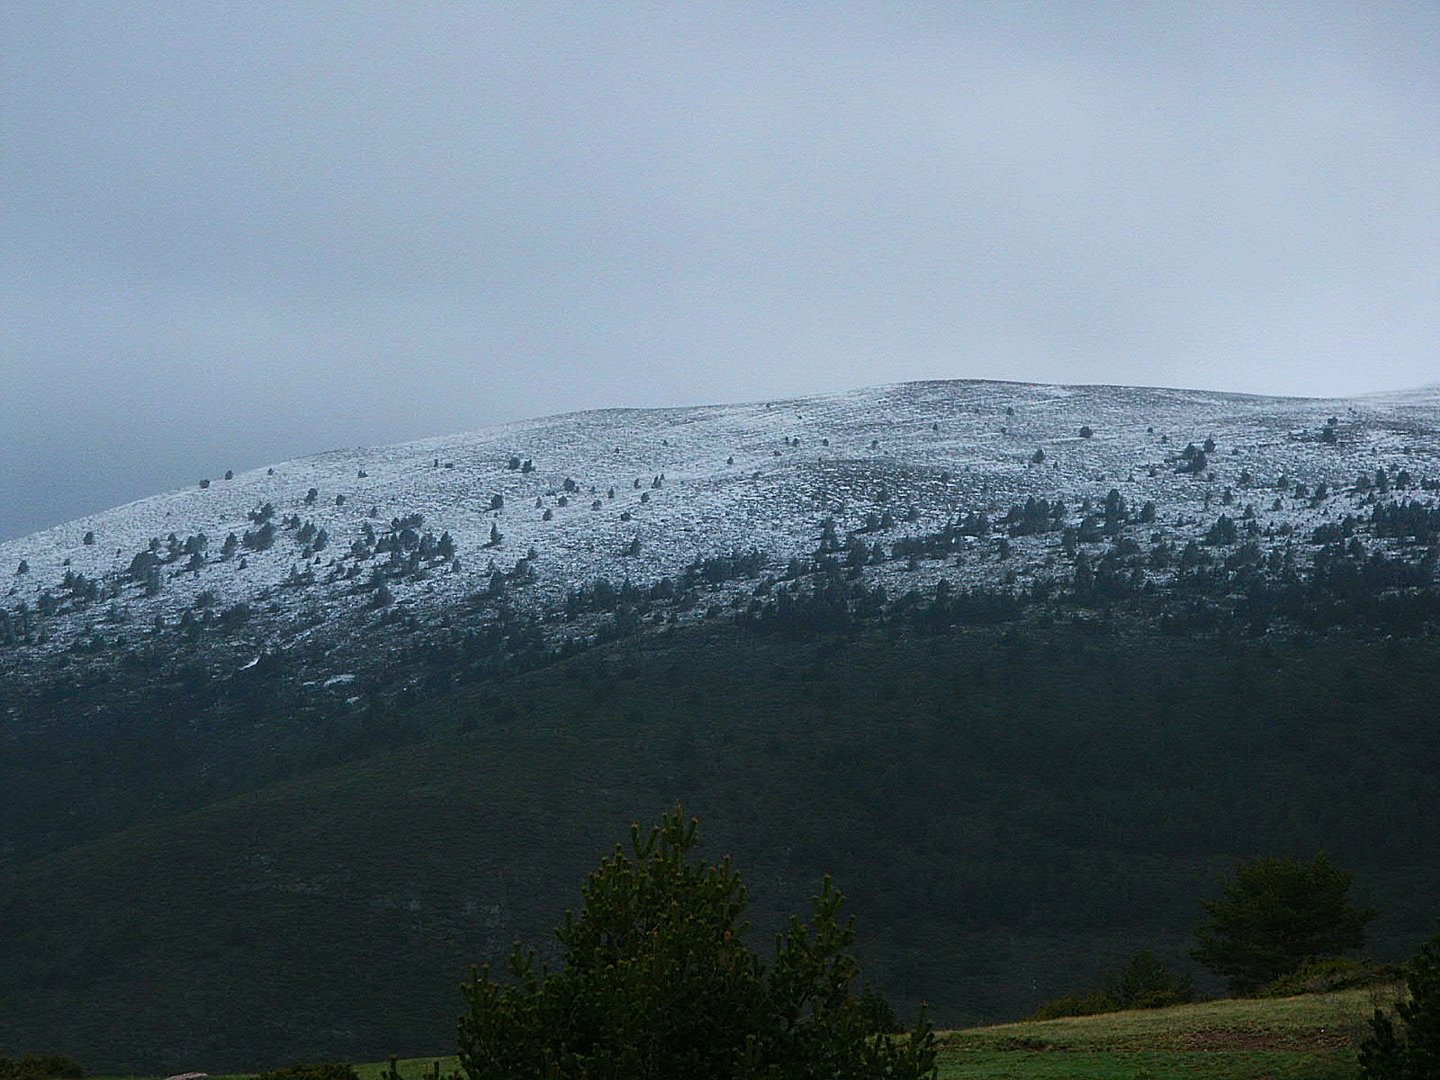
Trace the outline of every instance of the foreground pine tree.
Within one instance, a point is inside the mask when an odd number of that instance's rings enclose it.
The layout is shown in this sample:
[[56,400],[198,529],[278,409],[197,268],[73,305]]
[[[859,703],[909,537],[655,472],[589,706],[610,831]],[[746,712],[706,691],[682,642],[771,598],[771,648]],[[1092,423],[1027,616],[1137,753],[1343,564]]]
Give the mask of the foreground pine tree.
[[777,939],[773,961],[765,965],[744,942],[746,891],[729,859],[707,866],[690,858],[698,842],[697,823],[678,807],[647,833],[632,825],[629,852],[619,845],[590,877],[582,889],[583,908],[558,929],[564,967],[549,972],[537,964],[534,952],[517,946],[510,959],[512,981],[502,984],[481,967],[464,989],[468,1007],[459,1024],[459,1062],[470,1080],[651,1080],[916,1080],[936,1075],[934,1036],[923,1010],[908,1038],[875,1033],[872,1008],[858,991],[858,966],[848,951],[856,938],[852,919],[841,920],[842,895],[826,880],[807,923],[795,918]]
[[1396,1005],[1396,1012],[1401,1029],[1377,1007],[1371,1021],[1372,1033],[1362,1045],[1360,1052],[1362,1080],[1433,1080],[1440,1075],[1440,933],[1423,945],[1418,955],[1411,963],[1406,979],[1407,998]]

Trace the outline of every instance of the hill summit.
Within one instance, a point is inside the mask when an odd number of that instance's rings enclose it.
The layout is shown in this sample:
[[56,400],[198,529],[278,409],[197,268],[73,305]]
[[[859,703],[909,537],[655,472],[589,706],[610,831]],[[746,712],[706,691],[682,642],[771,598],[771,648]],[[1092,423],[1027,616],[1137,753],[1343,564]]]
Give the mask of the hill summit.
[[[1093,578],[1103,551],[1142,545],[1114,567],[1135,591],[1167,588],[1186,567],[1151,554],[1198,543],[1228,557],[1248,541],[1244,559],[1306,575],[1325,548],[1315,536],[1355,537],[1344,521],[1369,515],[1375,501],[1432,497],[1440,474],[1440,390],[1338,401],[1102,386],[1053,386],[959,381],[905,384],[824,397],[729,406],[577,413],[389,447],[337,451],[241,473],[197,477],[197,483],[0,545],[0,671],[24,671],[30,689],[53,683],[58,669],[115,667],[127,655],[161,667],[181,642],[214,680],[284,666],[320,697],[356,700],[359,681],[380,692],[405,677],[371,670],[403,644],[454,642],[472,654],[586,643],[616,632],[615,611],[646,595],[648,611],[621,632],[699,620],[748,607],[765,578],[802,579],[831,555],[888,592],[979,587],[1032,596],[1072,585],[1079,552],[1082,578]],[[1365,556],[1396,554],[1407,536],[1379,536]]]

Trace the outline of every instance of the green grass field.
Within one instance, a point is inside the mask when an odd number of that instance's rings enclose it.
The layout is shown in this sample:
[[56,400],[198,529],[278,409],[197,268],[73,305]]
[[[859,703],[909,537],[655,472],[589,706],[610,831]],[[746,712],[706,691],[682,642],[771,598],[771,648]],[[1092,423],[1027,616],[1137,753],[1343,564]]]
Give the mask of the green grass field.
[[[1221,1000],[1169,1008],[939,1032],[941,1080],[1348,1080],[1356,1074],[1356,1051],[1375,1005],[1393,1003],[1395,988],[1378,988],[1273,999]],[[404,1080],[425,1080],[438,1060],[442,1077],[458,1067],[458,1058],[417,1057],[397,1062]],[[377,1080],[388,1063],[374,1062],[355,1066],[361,1080]],[[242,1075],[211,1080],[251,1080]]]
[[1355,1075],[1357,1046],[1368,1030],[1367,1020],[1376,1004],[1390,1001],[1393,991],[1354,990],[1281,999],[1215,1001],[1165,1009],[1011,1024],[942,1033],[941,1077],[985,1080],[1071,1078],[1078,1080],[1199,1080],[1341,1080]]

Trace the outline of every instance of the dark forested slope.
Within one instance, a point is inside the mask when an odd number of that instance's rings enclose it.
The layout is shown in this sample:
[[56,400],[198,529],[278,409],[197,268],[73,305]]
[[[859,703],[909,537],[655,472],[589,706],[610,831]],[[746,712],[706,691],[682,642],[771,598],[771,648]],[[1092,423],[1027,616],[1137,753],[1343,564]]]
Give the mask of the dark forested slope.
[[1044,998],[1083,984],[1142,944],[1178,957],[1215,874],[1252,853],[1326,851],[1358,874],[1360,893],[1385,911],[1374,935],[1379,953],[1402,956],[1433,922],[1440,890],[1432,838],[1440,833],[1440,641],[1347,630],[1295,637],[1167,636],[1129,614],[1083,612],[929,631],[912,622],[788,634],[711,625],[613,642],[549,666],[391,714],[391,726],[433,736],[17,865],[0,877],[0,1012],[7,1041],[68,1051],[102,1069],[240,1068],[310,1057],[364,1058],[445,1048],[465,966],[503,953],[514,935],[543,941],[599,852],[677,797],[705,819],[708,851],[734,854],[748,881],[760,931],[802,905],[825,871],[833,873],[858,914],[867,975],[908,1007],[925,997],[943,1023],[1014,1017]]

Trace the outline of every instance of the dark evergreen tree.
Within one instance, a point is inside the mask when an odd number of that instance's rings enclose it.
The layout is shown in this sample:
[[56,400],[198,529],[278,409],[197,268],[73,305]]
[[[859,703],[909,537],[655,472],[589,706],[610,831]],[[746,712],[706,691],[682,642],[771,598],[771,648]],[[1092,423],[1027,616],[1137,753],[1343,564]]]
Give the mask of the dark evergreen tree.
[[1198,475],[1202,474],[1208,467],[1208,459],[1205,452],[1194,444],[1190,442],[1182,452],[1176,471],[1181,474]]
[[1229,516],[1222,514],[1207,532],[1205,539],[1206,543],[1215,546],[1226,546],[1235,544],[1238,539],[1238,529],[1234,521]]
[[1233,877],[1221,879],[1222,896],[1203,903],[1205,918],[1197,930],[1191,957],[1228,980],[1232,993],[1250,994],[1312,960],[1339,956],[1364,944],[1366,926],[1378,913],[1372,908],[1353,905],[1348,896],[1354,878],[1321,854],[1308,863],[1289,858],[1262,857],[1238,865]]
[[269,549],[273,545],[276,530],[273,522],[266,520],[257,530],[246,530],[241,539],[241,544],[249,550],[262,551]]
[[848,1080],[917,1080],[935,1075],[935,1041],[924,1012],[905,1040],[875,1033],[875,1010],[857,991],[858,966],[849,953],[855,937],[853,920],[841,921],[842,897],[826,879],[808,924],[795,918],[777,939],[774,960],[767,968],[744,942],[746,891],[730,861],[698,866],[690,854],[698,843],[697,824],[678,808],[647,833],[632,825],[629,852],[618,846],[582,888],[583,907],[557,930],[564,967],[554,972],[540,967],[533,952],[516,947],[511,956],[512,983],[502,986],[482,967],[464,989],[468,1007],[459,1024],[459,1064],[470,1080],[575,1080],[594,1077],[809,1080],[844,1077]]
[[1440,1075],[1440,933],[1422,945],[1419,954],[1410,962],[1406,975],[1406,998],[1396,1004],[1394,1021],[1377,1007],[1371,1021],[1371,1034],[1360,1047],[1361,1080],[1433,1080]]

